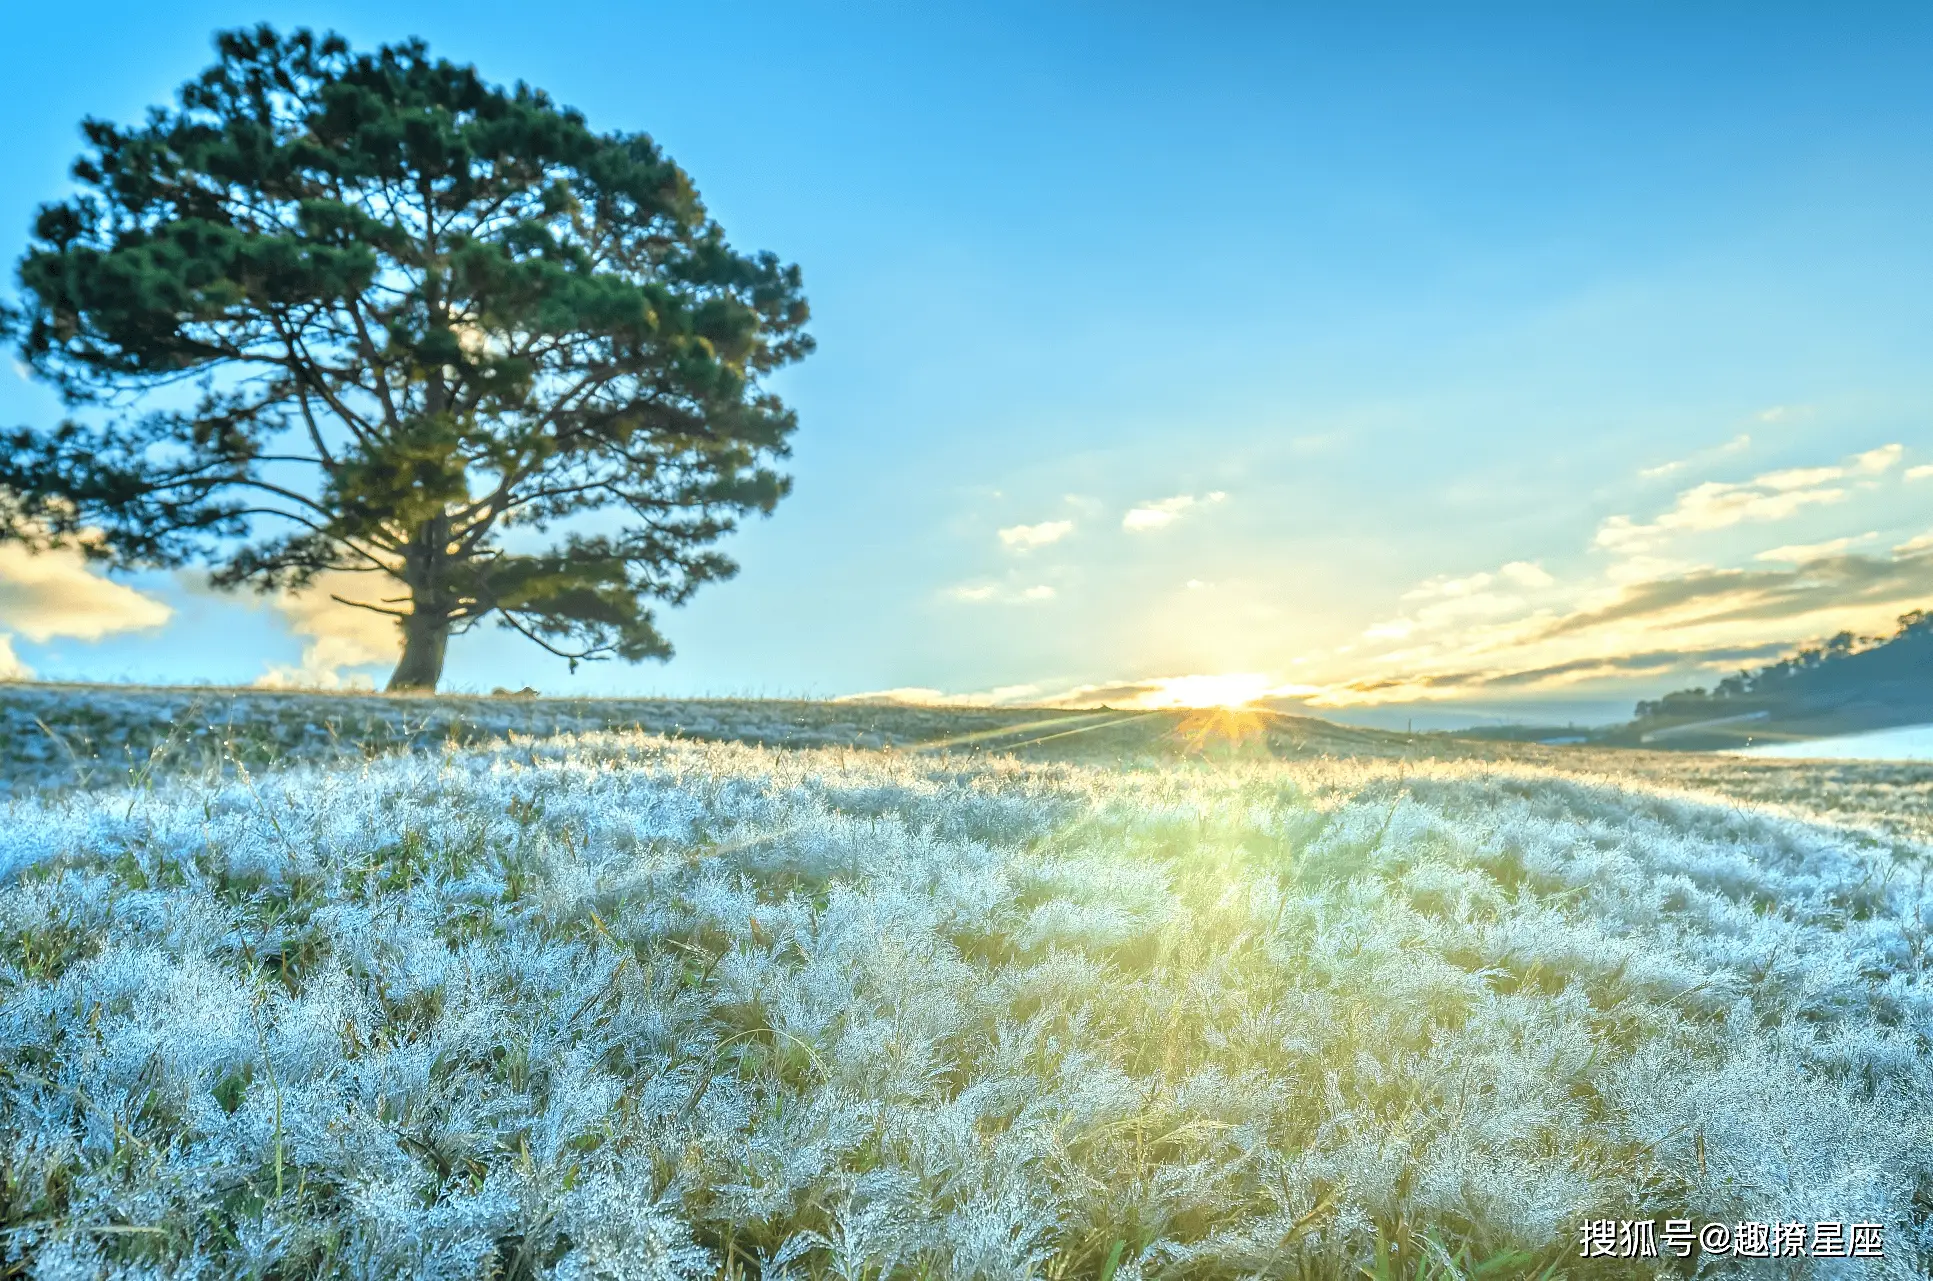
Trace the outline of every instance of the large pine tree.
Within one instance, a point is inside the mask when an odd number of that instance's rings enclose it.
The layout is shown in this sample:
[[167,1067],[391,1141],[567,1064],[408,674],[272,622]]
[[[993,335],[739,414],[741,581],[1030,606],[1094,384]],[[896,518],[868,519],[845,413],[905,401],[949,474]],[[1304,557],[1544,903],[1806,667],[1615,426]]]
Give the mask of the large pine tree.
[[137,128],[87,120],[74,197],[40,209],[18,275],[21,303],[4,318],[25,359],[86,418],[0,436],[0,537],[78,546],[120,568],[208,564],[215,586],[299,590],[323,575],[362,575],[367,587],[337,599],[397,617],[404,646],[390,689],[434,689],[450,637],[489,615],[571,660],[669,656],[646,601],[678,602],[736,567],[711,546],[747,512],[769,512],[789,487],[776,469],[796,418],[761,381],[811,350],[798,268],[732,250],[681,170],[644,134],[599,133],[537,89],[496,87],[412,42],[357,54],[339,36],[259,29],[218,36],[219,61]]

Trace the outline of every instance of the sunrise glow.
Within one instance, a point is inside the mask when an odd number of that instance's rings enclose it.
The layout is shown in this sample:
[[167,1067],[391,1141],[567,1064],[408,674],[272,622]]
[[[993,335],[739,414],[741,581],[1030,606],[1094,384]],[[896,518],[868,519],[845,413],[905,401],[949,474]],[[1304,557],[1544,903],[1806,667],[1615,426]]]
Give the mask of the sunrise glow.
[[1272,691],[1275,682],[1263,673],[1232,673],[1228,674],[1195,674],[1150,680],[1146,691],[1125,705],[1140,709],[1238,707],[1252,703]]

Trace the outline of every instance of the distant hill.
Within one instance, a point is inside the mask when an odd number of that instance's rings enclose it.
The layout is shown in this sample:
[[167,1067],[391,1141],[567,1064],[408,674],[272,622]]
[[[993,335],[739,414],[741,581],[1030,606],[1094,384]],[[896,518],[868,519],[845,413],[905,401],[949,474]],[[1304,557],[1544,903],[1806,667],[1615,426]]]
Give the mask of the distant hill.
[[1612,745],[1694,750],[1710,750],[1846,734],[1933,722],[1933,615],[1917,610],[1900,618],[1897,631],[1890,637],[1860,638],[1847,631],[1771,665],[1724,679],[1711,689],[1686,689],[1636,704],[1634,720],[1626,726],[1593,736],[1596,742]]

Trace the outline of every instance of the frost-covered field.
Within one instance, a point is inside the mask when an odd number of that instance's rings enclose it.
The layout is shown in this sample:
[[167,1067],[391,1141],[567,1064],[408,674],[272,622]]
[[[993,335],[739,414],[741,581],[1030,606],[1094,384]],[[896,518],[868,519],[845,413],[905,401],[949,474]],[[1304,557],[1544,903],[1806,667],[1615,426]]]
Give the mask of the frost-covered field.
[[743,699],[535,699],[445,695],[433,697],[217,689],[52,685],[0,682],[0,792],[147,781],[160,774],[206,774],[271,764],[343,762],[402,752],[499,742],[510,738],[629,729],[675,737],[812,745],[891,747],[1054,719],[1065,714],[1038,710],[943,709],[847,702]]
[[1388,1265],[1389,1275],[1575,1271],[1580,1219],[1875,1220],[1886,1227],[1885,1262],[1805,1260],[1790,1275],[1921,1276],[1933,1257],[1933,1006],[1923,851],[1909,841],[1669,788],[1507,762],[1178,760],[1132,768],[830,747],[783,749],[604,732],[206,774],[155,769],[118,783],[14,796],[0,835],[0,1265],[42,1276],[803,1277],[1338,1277]]

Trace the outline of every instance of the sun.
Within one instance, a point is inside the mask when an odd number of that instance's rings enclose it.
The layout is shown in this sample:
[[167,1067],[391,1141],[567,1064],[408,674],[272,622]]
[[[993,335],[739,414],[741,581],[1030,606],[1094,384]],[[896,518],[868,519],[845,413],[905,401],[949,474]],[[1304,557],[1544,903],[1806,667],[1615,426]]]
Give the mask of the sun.
[[1148,683],[1154,687],[1136,699],[1136,706],[1149,710],[1174,709],[1240,708],[1249,705],[1271,692],[1274,683],[1267,675],[1256,673],[1231,673],[1218,675],[1202,674],[1160,678]]
[[1134,708],[1149,711],[1180,710],[1188,713],[1174,727],[1174,734],[1191,754],[1206,754],[1259,746],[1267,748],[1269,713],[1252,705],[1277,690],[1271,678],[1261,673],[1226,673],[1222,674],[1198,674],[1154,679],[1135,701]]

